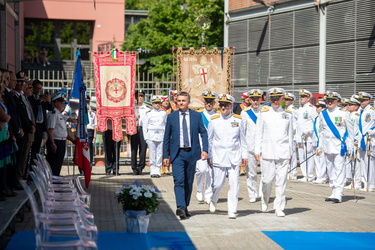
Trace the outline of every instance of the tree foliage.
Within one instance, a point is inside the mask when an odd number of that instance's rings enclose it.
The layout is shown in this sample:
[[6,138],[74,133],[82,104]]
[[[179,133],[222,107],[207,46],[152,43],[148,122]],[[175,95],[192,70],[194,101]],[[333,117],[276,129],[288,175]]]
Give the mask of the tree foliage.
[[206,47],[219,47],[223,46],[223,30],[224,0],[189,0],[187,4],[183,7],[183,1],[179,0],[155,0],[150,3],[149,13],[148,18],[142,19],[139,23],[129,26],[129,33],[123,45],[123,50],[132,51],[141,50],[146,53],[140,53],[140,58],[146,61],[142,66],[141,70],[158,74],[172,72],[172,58],[171,47],[200,47],[202,41],[201,36],[202,30],[197,26],[196,22],[197,16],[204,15],[211,19],[211,25],[209,29],[205,31],[205,41]]

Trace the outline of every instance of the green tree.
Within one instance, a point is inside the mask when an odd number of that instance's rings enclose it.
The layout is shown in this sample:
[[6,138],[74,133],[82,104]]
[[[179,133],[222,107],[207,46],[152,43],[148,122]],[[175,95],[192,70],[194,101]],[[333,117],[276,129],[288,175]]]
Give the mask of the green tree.
[[172,72],[172,56],[171,47],[200,47],[202,30],[197,26],[196,21],[197,17],[201,15],[207,16],[211,21],[211,25],[209,29],[205,31],[205,43],[207,47],[223,47],[223,30],[224,0],[189,0],[183,6],[183,1],[179,0],[161,0],[157,1],[153,1],[150,6],[148,18],[142,19],[139,23],[129,26],[129,34],[125,39],[122,50],[135,51],[142,49],[144,53],[140,53],[140,58],[146,61],[142,66],[141,71],[159,74]]
[[141,0],[143,1],[135,0],[125,0],[125,9],[130,10],[148,10],[152,3],[156,1],[154,0]]

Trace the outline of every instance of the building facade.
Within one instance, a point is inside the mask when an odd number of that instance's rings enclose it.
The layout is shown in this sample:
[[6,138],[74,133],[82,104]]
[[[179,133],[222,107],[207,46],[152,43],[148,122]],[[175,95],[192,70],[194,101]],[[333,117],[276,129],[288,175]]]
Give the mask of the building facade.
[[242,1],[226,0],[226,9],[225,46],[236,47],[234,80],[236,97],[245,90],[255,87],[265,89],[272,87],[281,87],[295,94],[302,88],[307,89],[314,93],[323,93],[327,90],[338,91],[344,97],[348,97],[357,91],[365,91],[375,95],[375,2],[371,0],[288,0],[271,1],[251,0]]
[[0,0],[0,50],[1,60],[0,67],[7,68],[14,71],[20,70],[21,64],[21,60],[27,60],[40,53],[42,47],[47,50],[49,60],[63,61],[70,60],[74,60],[76,50],[81,49],[83,60],[90,60],[89,51],[96,51],[103,47],[104,44],[115,44],[119,49],[124,40],[125,25],[124,20],[124,10],[125,6],[123,0],[99,1],[86,0],[76,1],[54,1],[56,0],[26,1]]

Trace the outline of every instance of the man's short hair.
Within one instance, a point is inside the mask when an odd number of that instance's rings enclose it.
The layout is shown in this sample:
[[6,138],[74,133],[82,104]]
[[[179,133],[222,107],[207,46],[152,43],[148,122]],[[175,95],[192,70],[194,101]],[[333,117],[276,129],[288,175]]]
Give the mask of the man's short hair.
[[36,79],[32,81],[34,82],[32,84],[34,88],[37,84],[39,84],[43,86],[43,84],[40,80]]
[[189,101],[190,101],[190,94],[186,92],[182,91],[184,92],[180,92],[177,94],[177,98],[179,96],[187,96]]

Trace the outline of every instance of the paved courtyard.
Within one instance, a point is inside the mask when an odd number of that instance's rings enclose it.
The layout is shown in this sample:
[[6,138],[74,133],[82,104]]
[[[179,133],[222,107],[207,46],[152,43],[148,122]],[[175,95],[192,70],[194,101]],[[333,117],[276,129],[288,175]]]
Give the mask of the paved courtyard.
[[[226,198],[228,188],[228,184],[223,188],[216,213],[212,215],[208,210],[208,205],[196,201],[194,191],[189,209],[192,215],[191,219],[181,220],[175,216],[175,202],[172,176],[164,176],[160,178],[150,178],[148,167],[142,176],[134,176],[129,165],[121,165],[120,176],[106,176],[104,167],[94,167],[91,184],[88,190],[92,195],[91,209],[95,216],[95,221],[100,231],[125,231],[125,219],[122,210],[115,197],[115,192],[124,184],[131,184],[137,179],[143,184],[156,185],[162,194],[161,204],[157,212],[151,217],[149,231],[185,231],[189,236],[197,249],[282,249],[261,231],[315,231],[338,232],[375,232],[375,192],[368,193],[356,191],[356,199],[354,199],[352,190],[346,190],[343,198],[343,202],[339,204],[324,201],[325,197],[330,196],[330,189],[328,184],[303,183],[296,181],[289,181],[287,185],[287,205],[285,211],[286,217],[280,218],[275,216],[272,201],[274,196],[271,196],[271,202],[269,206],[269,212],[265,213],[260,212],[260,199],[255,203],[248,203],[245,175],[240,177],[240,186],[238,216],[236,220],[228,219]],[[33,226],[31,213],[29,213],[26,220],[18,225],[18,230],[32,230]],[[68,166],[63,166],[63,175],[74,174],[71,166],[68,172]]]

